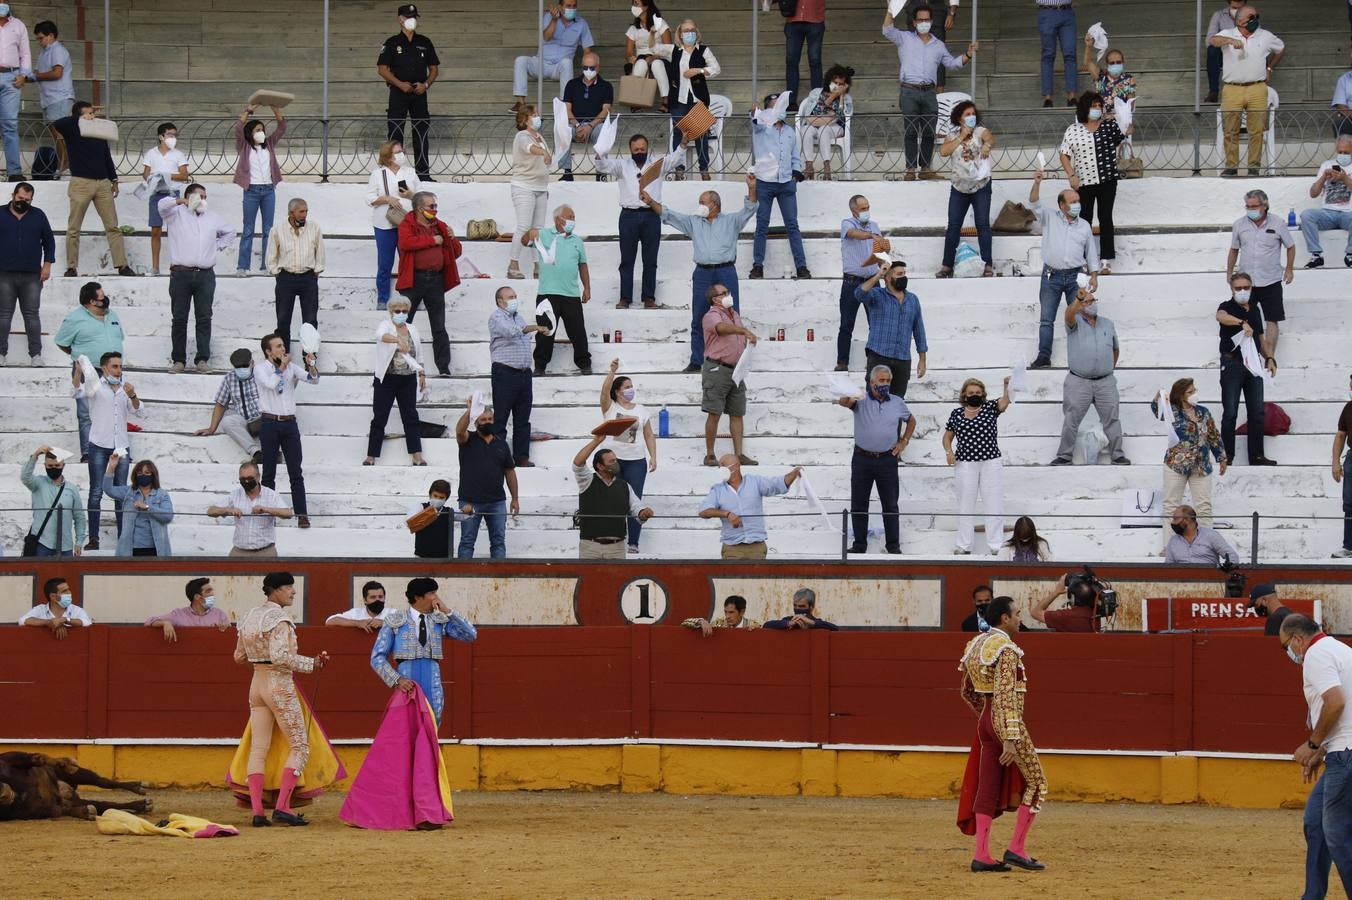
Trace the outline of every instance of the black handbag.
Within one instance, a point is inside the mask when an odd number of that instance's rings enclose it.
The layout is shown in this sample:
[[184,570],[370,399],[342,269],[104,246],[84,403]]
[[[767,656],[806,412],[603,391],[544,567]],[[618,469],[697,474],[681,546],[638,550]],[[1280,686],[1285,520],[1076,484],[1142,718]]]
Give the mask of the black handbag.
[[797,13],[797,0],[776,0],[783,18],[792,18]]
[[64,492],[65,483],[62,483],[54,500],[36,533],[30,532],[26,534],[23,541],[22,556],[27,557],[36,557],[39,544],[39,536],[46,528],[56,507],[59,503]]

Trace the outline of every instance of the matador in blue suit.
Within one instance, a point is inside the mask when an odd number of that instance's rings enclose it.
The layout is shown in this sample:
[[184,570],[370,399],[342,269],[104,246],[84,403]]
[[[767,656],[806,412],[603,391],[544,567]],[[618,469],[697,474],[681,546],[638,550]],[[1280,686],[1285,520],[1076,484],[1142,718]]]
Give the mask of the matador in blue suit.
[[439,662],[443,658],[442,637],[473,642],[477,637],[477,629],[461,615],[445,610],[437,594],[438,584],[433,578],[422,577],[411,579],[405,592],[411,608],[388,613],[372,651],[370,665],[386,685],[412,691],[412,683],[418,684],[429,701],[438,726],[442,718],[444,699]]

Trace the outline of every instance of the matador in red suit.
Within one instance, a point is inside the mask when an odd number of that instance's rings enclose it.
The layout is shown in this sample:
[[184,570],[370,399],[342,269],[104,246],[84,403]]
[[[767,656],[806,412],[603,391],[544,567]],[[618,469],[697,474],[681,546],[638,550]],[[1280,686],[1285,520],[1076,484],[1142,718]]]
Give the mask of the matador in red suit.
[[[1009,636],[1019,627],[1011,598],[999,597],[989,603],[986,617],[991,629],[969,641],[959,666],[962,676],[961,695],[978,716],[978,726],[966,769],[959,803],[958,826],[963,833],[977,836],[971,868],[973,872],[1010,871],[1011,866],[1029,870],[1043,870],[1045,866],[1028,855],[1024,844],[1048,787],[1034,744],[1022,719],[1028,683],[1022,660],[1023,652]],[[993,858],[989,850],[992,821],[1004,811],[1018,809],[1013,836],[1001,862]]]

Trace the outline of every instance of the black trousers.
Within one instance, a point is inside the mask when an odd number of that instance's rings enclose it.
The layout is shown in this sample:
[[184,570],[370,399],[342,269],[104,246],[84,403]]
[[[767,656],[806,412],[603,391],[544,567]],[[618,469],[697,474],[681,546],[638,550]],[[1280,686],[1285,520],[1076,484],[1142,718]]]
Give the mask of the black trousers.
[[284,455],[289,481],[293,509],[296,515],[307,515],[307,507],[303,473],[301,436],[296,420],[281,421],[264,417],[261,421],[260,442],[262,457],[262,485],[275,490],[278,451]]
[[866,366],[865,371],[866,379],[876,365],[882,365],[888,367],[891,371],[892,376],[891,393],[904,398],[908,385],[911,367],[911,361],[897,359],[880,355],[870,349],[866,349]]
[[1115,242],[1113,212],[1117,191],[1118,181],[1114,180],[1094,185],[1082,185],[1079,190],[1082,203],[1081,217],[1092,226],[1097,203],[1100,230],[1099,239],[1101,261],[1115,261]]
[[171,360],[186,363],[187,321],[190,308],[194,314],[196,347],[195,361],[208,361],[210,357],[210,344],[212,328],[212,313],[215,285],[215,271],[207,269],[192,271],[170,271],[169,290],[171,305]]
[[507,418],[511,417],[512,423],[511,447],[514,459],[518,462],[529,460],[531,431],[530,420],[533,403],[533,377],[531,371],[522,371],[494,362],[491,367],[491,384],[495,429],[505,439]]
[[635,210],[622,207],[619,218],[620,273],[620,302],[631,302],[633,298],[633,276],[636,259],[641,245],[643,268],[641,287],[641,300],[655,300],[658,251],[661,238],[661,219],[650,209]]
[[866,545],[868,538],[868,511],[872,490],[876,486],[882,510],[886,550],[899,551],[899,490],[898,459],[889,453],[877,458],[867,456],[856,448],[851,461],[851,502],[853,542],[856,546]]
[[406,117],[411,120],[413,137],[412,146],[416,174],[423,180],[430,174],[428,139],[430,120],[426,94],[405,93],[391,87],[387,106],[388,140],[404,142],[404,121]]
[[445,322],[446,305],[444,274],[440,271],[415,271],[411,289],[399,292],[410,301],[411,306],[408,321],[412,323],[421,305],[425,305],[432,332],[434,361],[438,372],[444,375],[450,375],[450,343]]
[[373,416],[369,430],[367,456],[379,458],[384,438],[384,431],[393,405],[397,402],[404,431],[407,449],[410,454],[421,453],[421,433],[417,405],[417,374],[406,375],[386,373],[382,381],[373,379]]
[[[560,328],[565,328],[573,346],[574,364],[580,369],[590,369],[591,361],[581,299],[577,297],[567,297],[556,295],[540,295],[537,299],[537,304],[542,300],[550,300]],[[555,338],[543,332],[537,332],[534,359],[537,371],[543,371],[552,359]],[[537,317],[538,324],[548,324],[542,317]]]
[[300,304],[302,322],[317,327],[317,318],[319,297],[317,272],[311,271],[299,274],[282,271],[276,276],[275,289],[275,301],[277,325],[276,333],[282,337],[284,345],[289,353],[293,312],[297,299]]

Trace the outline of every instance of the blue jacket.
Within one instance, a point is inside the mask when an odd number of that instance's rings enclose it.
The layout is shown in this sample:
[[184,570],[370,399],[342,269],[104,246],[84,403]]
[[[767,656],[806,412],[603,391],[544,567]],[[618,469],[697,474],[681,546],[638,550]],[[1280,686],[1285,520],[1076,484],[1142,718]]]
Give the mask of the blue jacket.
[[132,556],[136,516],[148,515],[157,556],[164,557],[172,555],[168,532],[168,524],[173,520],[174,514],[169,493],[163,489],[152,489],[146,502],[150,509],[146,512],[135,509],[134,505],[141,495],[138,489],[119,484],[105,484],[104,492],[119,503],[124,518],[116,552],[117,556]]

